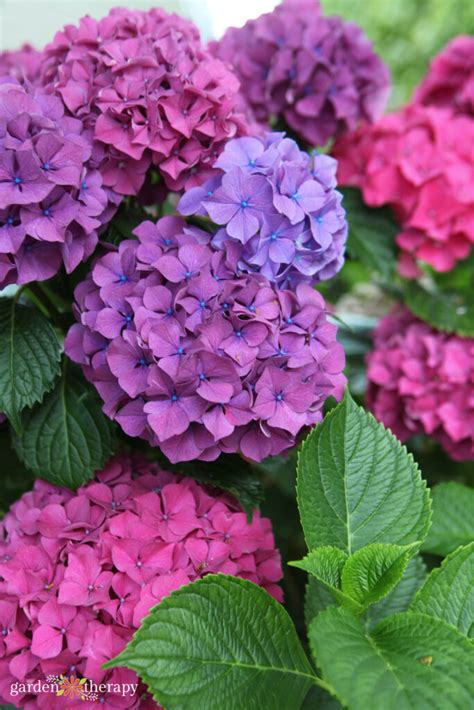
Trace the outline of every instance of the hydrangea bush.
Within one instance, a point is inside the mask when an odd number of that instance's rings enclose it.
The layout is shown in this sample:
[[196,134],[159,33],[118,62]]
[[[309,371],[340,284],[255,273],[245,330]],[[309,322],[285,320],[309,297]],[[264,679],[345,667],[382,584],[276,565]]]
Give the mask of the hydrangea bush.
[[380,118],[388,90],[388,71],[359,27],[324,15],[316,0],[285,0],[276,9],[204,48],[193,23],[157,8],[144,12],[117,8],[101,19],[85,18],[60,30],[43,50],[26,46],[0,54],[0,575],[0,702],[29,710],[53,708],[234,709],[282,710],[339,705],[352,710],[470,707],[474,696],[473,605],[474,326],[472,37],[458,37],[438,55],[409,105]]
[[360,28],[354,23],[348,23],[337,17],[325,17],[318,11],[318,4],[312,0],[285,0],[271,12],[249,21],[241,28],[230,28],[218,42],[211,42],[210,50],[229,65],[241,81],[241,94],[251,116],[264,127],[275,121],[281,120],[308,145],[324,145],[328,140],[356,127],[359,121],[372,121],[381,115],[389,92],[389,72]]

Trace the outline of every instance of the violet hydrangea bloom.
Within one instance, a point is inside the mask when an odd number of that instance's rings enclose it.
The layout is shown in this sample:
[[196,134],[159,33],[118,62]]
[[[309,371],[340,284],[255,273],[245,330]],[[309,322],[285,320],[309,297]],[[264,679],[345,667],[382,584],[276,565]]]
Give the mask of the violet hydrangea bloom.
[[367,397],[368,405],[376,417],[386,425],[403,441],[416,434],[425,434],[437,440],[454,460],[474,460],[474,339],[440,332],[417,318],[402,306],[389,314],[379,323],[374,335],[374,349],[367,357],[369,386]]
[[315,153],[311,156],[300,150],[294,141],[278,133],[269,133],[264,137],[241,137],[228,142],[223,152],[215,164],[216,174],[200,187],[191,188],[181,198],[178,208],[183,215],[207,215],[221,227],[213,239],[214,246],[225,251],[228,259],[240,273],[260,273],[281,287],[295,285],[302,282],[314,284],[334,276],[343,265],[347,228],[344,210],[341,205],[342,196],[335,188],[337,162],[329,156]]
[[8,76],[21,82],[26,81],[32,84],[38,85],[41,67],[42,53],[29,44],[25,44],[18,50],[7,50],[0,53],[0,79],[6,76]]
[[57,97],[43,95],[39,90],[27,88],[10,79],[0,85],[0,289],[11,283],[20,284],[52,277],[63,262],[68,273],[90,256],[97,243],[97,231],[109,216],[112,197],[110,191],[103,190],[101,175],[93,168],[91,138],[79,120],[64,116],[63,105]]
[[284,0],[274,11],[249,21],[241,28],[229,28],[219,42],[210,42],[210,50],[229,65],[241,82],[241,92],[256,120],[265,126],[275,119],[283,119],[294,132],[310,145],[323,145],[331,138],[356,127],[360,121],[373,121],[382,114],[389,91],[389,72],[360,27],[336,17],[322,17],[314,0]]
[[136,195],[144,182],[146,173],[151,164],[157,166],[168,188],[177,191],[187,184],[196,184],[207,177],[213,162],[220,152],[227,139],[245,131],[245,121],[235,110],[238,81],[222,62],[211,56],[201,45],[197,28],[191,22],[156,8],[146,12],[116,8],[98,22],[87,15],[75,26],[67,25],[45,49],[41,79],[44,87],[62,98],[70,114],[81,118],[94,135],[103,152],[100,170],[105,184],[120,194]]
[[188,225],[179,217],[164,217],[156,223],[144,222],[134,232],[139,239],[123,241],[117,250],[97,260],[88,278],[76,288],[76,314],[79,322],[71,328],[64,346],[69,357],[82,365],[86,377],[93,382],[103,400],[106,414],[117,421],[129,436],[140,436],[161,449],[170,461],[217,458],[221,452],[240,452],[247,458],[258,461],[293,447],[299,433],[321,419],[323,403],[330,394],[340,399],[345,383],[343,349],[336,340],[336,326],[328,322],[323,298],[307,284],[299,284],[294,291],[280,290],[261,274],[235,275],[223,252],[212,249],[210,234]]
[[64,708],[65,699],[49,693],[11,695],[11,684],[43,682],[49,676],[71,675],[86,678],[98,684],[134,683],[140,685],[133,697],[102,693],[93,701],[76,699],[80,708],[126,707],[132,710],[159,709],[135,673],[127,669],[103,670],[102,665],[122,651],[151,608],[174,590],[209,573],[221,572],[245,578],[263,587],[278,600],[282,602],[282,591],[278,584],[282,577],[280,556],[275,546],[270,520],[254,511],[251,524],[235,499],[188,479],[167,472],[143,458],[122,457],[111,460],[96,477],[75,492],[38,480],[33,489],[14,503],[0,525],[0,701],[30,710]]
[[364,126],[353,134],[344,137],[335,146],[334,153],[338,161],[338,178],[341,184],[355,185],[362,190],[364,201],[371,206],[390,205],[402,228],[396,242],[402,251],[399,267],[405,277],[420,276],[417,259],[430,264],[436,271],[444,272],[452,270],[457,262],[469,256],[474,246],[474,195],[472,147],[474,143],[474,122],[468,116],[454,115],[450,110],[414,104],[384,117],[374,126]]
[[423,104],[447,108],[463,114],[474,115],[474,36],[459,36],[450,41],[434,58],[425,77],[415,93],[414,101]]

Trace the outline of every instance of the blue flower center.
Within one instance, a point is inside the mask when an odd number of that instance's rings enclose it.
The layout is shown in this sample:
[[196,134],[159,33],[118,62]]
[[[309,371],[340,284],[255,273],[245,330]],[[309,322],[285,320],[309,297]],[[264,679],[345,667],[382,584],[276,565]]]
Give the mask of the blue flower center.
[[177,350],[177,353],[180,355],[184,354],[184,352],[185,352],[183,347],[179,347]]
[[199,375],[199,379],[200,381],[204,381],[206,378],[204,373],[200,373]]
[[291,324],[293,323],[293,319],[291,318],[292,317],[288,318],[286,322],[288,323],[286,324]]
[[255,307],[252,303],[249,307],[249,310],[253,312],[255,311]]
[[256,160],[254,159],[250,159],[248,163],[248,166],[251,167],[255,167],[256,165]]
[[241,202],[241,206],[243,209],[247,208],[249,203],[248,202],[247,200],[242,200]]
[[125,274],[121,274],[119,277],[119,281],[123,283],[127,281],[127,276]]
[[165,313],[169,316],[173,315],[173,310],[170,306]]
[[188,269],[185,273],[185,277],[188,278],[191,276],[191,273]]
[[171,401],[174,402],[178,401],[178,395],[175,393],[173,393],[171,397]]
[[202,298],[199,302],[200,307],[203,308],[206,306],[206,301],[203,299]]
[[275,396],[276,401],[280,401],[279,402],[283,400],[283,395],[281,393],[277,393]]
[[291,196],[291,199],[295,201],[297,201],[299,199],[299,195],[298,192],[294,192]]
[[138,362],[138,364],[142,366],[146,366],[147,364],[147,363],[144,357],[141,357]]
[[23,181],[20,177],[16,176],[13,181],[14,183],[14,184],[18,185],[22,183]]
[[86,182],[84,182],[86,181],[82,182],[81,187],[83,190],[87,190],[88,188],[88,186]]
[[213,191],[208,191],[207,193],[207,197],[212,197],[213,195]]
[[235,332],[236,337],[240,338],[241,336],[242,338],[242,333],[240,330]]
[[275,232],[273,232],[270,236],[270,238],[272,241],[276,241],[278,237],[278,234]]
[[7,223],[8,225],[12,225],[14,222],[14,221],[13,217],[9,216],[7,219]]
[[323,222],[323,218],[322,216],[318,216],[317,218],[316,216],[316,221],[318,224],[322,224]]
[[45,209],[43,209],[43,214],[45,217],[49,217],[51,213],[49,209],[47,208]]
[[46,163],[43,163],[42,168],[46,171],[48,171],[50,168],[50,164],[48,162],[44,162]]
[[132,316],[130,315],[126,315],[125,317],[125,321],[128,323],[130,323],[132,320]]
[[171,245],[171,240],[167,238],[167,239],[164,240],[165,245],[167,246]]

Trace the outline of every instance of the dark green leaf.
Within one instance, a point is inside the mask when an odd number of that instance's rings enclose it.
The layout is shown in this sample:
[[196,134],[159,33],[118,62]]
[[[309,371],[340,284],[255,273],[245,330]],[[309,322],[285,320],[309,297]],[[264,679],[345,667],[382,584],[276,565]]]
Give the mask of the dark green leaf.
[[312,669],[299,641],[293,623],[284,608],[260,587],[246,580],[224,575],[210,575],[175,591],[152,610],[125,650],[105,667],[126,666],[136,671],[148,686],[156,700],[168,710],[263,710],[297,710],[315,679]]
[[54,330],[50,324],[40,312],[34,308],[21,305],[13,299],[0,298],[0,411],[5,413],[17,431],[20,430],[20,413],[25,407],[29,407],[41,400],[46,392],[50,390],[59,371],[59,363],[61,352],[61,347]]
[[462,545],[466,545],[474,540],[474,489],[454,481],[440,483],[431,489],[433,512],[432,525],[422,547],[423,551],[445,556]]
[[452,292],[437,290],[429,290],[414,282],[407,282],[403,291],[403,300],[411,311],[418,317],[440,331],[444,331],[470,337],[474,336],[474,298],[472,290],[465,292]]
[[288,563],[291,565],[303,570],[314,577],[327,588],[338,602],[343,605],[351,608],[357,612],[362,612],[362,607],[358,602],[345,592],[341,591],[343,570],[348,558],[347,554],[338,548],[329,547],[320,547],[312,551],[301,560]]
[[14,445],[19,457],[36,475],[59,485],[75,488],[89,480],[97,469],[101,468],[113,451],[114,443],[114,428],[109,419],[102,413],[100,401],[93,387],[86,382],[78,368],[64,360],[62,376],[58,380],[53,391],[46,396],[41,404],[22,416],[22,434],[14,436]]

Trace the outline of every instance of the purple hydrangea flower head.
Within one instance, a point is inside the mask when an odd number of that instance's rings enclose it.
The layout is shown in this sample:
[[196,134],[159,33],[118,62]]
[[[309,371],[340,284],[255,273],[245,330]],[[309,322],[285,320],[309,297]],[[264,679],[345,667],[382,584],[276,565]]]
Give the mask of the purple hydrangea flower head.
[[0,78],[8,76],[21,82],[25,81],[37,85],[39,81],[42,57],[42,53],[29,44],[25,44],[18,50],[13,51],[7,50],[0,53]]
[[209,48],[214,55],[226,62],[240,80],[242,101],[247,103],[248,111],[260,125],[267,127],[275,119],[282,119],[303,140],[310,145],[324,145],[328,140],[356,127],[360,121],[373,121],[382,114],[389,91],[389,72],[360,27],[336,17],[323,17],[315,0],[284,0],[274,11],[249,21],[241,28],[229,28],[220,41],[210,43]]
[[[254,510],[251,523],[235,499],[187,478],[164,471],[141,456],[113,458],[92,480],[74,492],[40,480],[12,506],[1,522],[0,558],[0,701],[30,710],[59,710],[63,707],[120,707],[132,710],[160,710],[140,678],[127,668],[104,670],[103,665],[123,650],[151,608],[173,591],[209,573],[223,573],[252,580],[282,602],[280,555],[275,544],[270,520]],[[95,697],[70,699],[33,690],[35,684],[60,675],[87,678],[98,685],[137,684],[136,693],[125,696],[100,688]],[[20,684],[31,684],[28,693]],[[13,695],[15,682],[20,693]]]
[[237,112],[238,79],[221,62],[204,49],[200,42],[198,30],[191,22],[156,8],[146,12],[116,8],[100,21],[84,16],[77,26],[68,25],[56,35],[52,43],[45,48],[41,79],[46,90],[61,97],[70,115],[81,118],[91,130],[98,145],[99,167],[104,183],[120,194],[136,195],[144,184],[147,171],[151,165],[157,166],[168,189],[179,190],[186,184],[196,184],[209,176],[212,165],[228,138],[246,133],[246,125],[243,115]]
[[337,162],[329,156],[314,152],[311,157],[299,149],[294,141],[278,133],[269,133],[261,137],[242,137],[229,141],[215,165],[215,175],[199,187],[190,188],[181,198],[178,208],[183,215],[207,216],[221,227],[213,239],[213,245],[226,253],[229,262],[241,273],[260,273],[280,286],[293,286],[302,282],[314,284],[334,276],[343,265],[347,228],[341,195],[335,188]]
[[[279,289],[261,273],[237,274],[225,252],[213,247],[211,234],[189,225],[181,217],[165,217],[156,223],[144,222],[134,232],[138,239],[122,241],[117,250],[97,259],[88,278],[76,290],[77,321],[67,336],[65,348],[70,358],[82,365],[86,377],[93,383],[104,401],[104,412],[119,423],[128,435],[142,437],[161,449],[172,462],[195,459],[213,460],[222,452],[237,452],[255,461],[291,449],[303,429],[321,420],[323,403],[330,394],[340,399],[345,383],[343,349],[336,340],[336,327],[328,321],[323,297],[307,284],[299,283],[293,291]],[[230,188],[225,209],[234,210]],[[264,173],[247,178],[266,182]],[[239,180],[243,181],[247,175],[239,168]]]
[[62,102],[57,97],[45,95],[38,90],[9,79],[0,84],[0,288],[11,283],[24,283],[53,277],[63,262],[68,273],[74,270],[78,264],[88,258],[96,246],[98,229],[109,219],[118,201],[118,197],[103,187],[101,176],[93,166],[91,137],[80,120],[65,116]]

